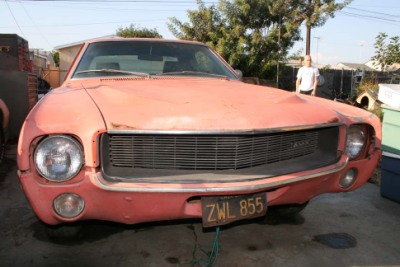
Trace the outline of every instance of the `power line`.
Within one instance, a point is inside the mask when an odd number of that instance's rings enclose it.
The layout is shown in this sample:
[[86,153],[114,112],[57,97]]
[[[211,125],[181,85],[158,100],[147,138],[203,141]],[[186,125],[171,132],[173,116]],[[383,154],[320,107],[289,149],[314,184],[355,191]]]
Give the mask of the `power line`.
[[346,9],[350,9],[352,10],[359,11],[363,12],[368,13],[379,15],[388,16],[395,17],[399,17],[400,15],[397,15],[384,13],[373,11],[363,9],[348,7],[346,7]]
[[24,11],[32,22],[32,23],[42,37],[47,43],[49,46],[53,46],[44,35],[40,29],[38,26],[37,28],[37,26],[32,18],[25,8],[23,4],[20,1],[20,4],[22,7]]
[[12,11],[7,2],[8,1],[5,1],[8,8],[10,12],[10,13],[12,16],[15,22],[24,38],[26,38],[24,33],[18,23]]
[[[2,0],[5,2],[17,3],[23,2],[26,4],[31,5],[37,7],[46,7],[63,8],[78,9],[82,10],[83,6],[91,9],[87,11],[103,10],[108,12],[112,11],[125,12],[144,12],[148,11],[155,12],[162,12],[183,11],[187,10],[188,6],[192,7],[194,3],[193,1],[189,2],[168,2],[168,5],[158,5],[156,4],[161,3],[166,4],[166,2],[158,1],[150,1],[153,5],[145,5],[141,2],[135,2],[125,3],[121,2],[121,5],[115,5],[115,1],[104,2],[100,4],[96,2],[78,1],[80,2],[72,1],[55,1],[47,2],[41,1],[15,0]],[[124,4],[130,4],[128,6],[122,4]],[[154,8],[155,4],[157,6],[158,7]],[[130,5],[131,4],[136,5],[134,6]],[[161,7],[162,9],[157,9]],[[147,1],[143,1],[147,3]]]
[[395,19],[384,18],[382,17],[365,15],[354,13],[342,11],[338,11],[338,13],[352,17],[360,18],[365,19],[371,20],[371,19],[382,22],[390,24],[395,25],[399,23],[400,23],[400,21]]
[[361,6],[365,8],[365,7],[377,9],[392,9],[390,10],[396,9],[400,9],[400,6],[386,6],[380,5],[374,6],[370,5],[364,6],[366,5],[355,5],[357,4],[353,5],[352,3],[352,6],[355,6],[360,7]]
[[[100,25],[105,24],[103,25],[109,24],[128,23],[136,23],[133,21],[114,21],[112,22],[102,22],[86,23],[68,24],[60,24],[42,25],[38,25],[36,26],[43,27],[67,27],[72,26],[70,27],[79,26],[83,26]],[[141,22],[149,22],[162,21],[166,21],[163,19],[156,19],[154,20],[141,20]],[[0,26],[0,28],[9,28],[9,26]],[[36,27],[34,26],[22,26],[25,27]]]
[[338,11],[338,13],[351,17],[359,18],[364,19],[379,21],[385,23],[395,25],[400,22],[397,18],[400,16],[398,15],[390,14],[386,13],[369,10],[359,8],[349,7],[345,7],[345,10],[349,10],[353,12],[349,12],[342,10]]
[[[79,2],[84,3],[82,2],[89,3],[97,3],[101,2],[108,3],[114,3],[118,2],[123,3],[163,3],[165,4],[167,2],[160,0],[21,0],[19,1],[30,2]],[[179,4],[193,4],[194,2],[193,0],[191,1],[168,1],[168,4],[172,3]],[[217,1],[206,1],[202,3],[209,4],[216,4],[219,2]],[[17,2],[20,0],[4,0],[2,1],[9,2]]]

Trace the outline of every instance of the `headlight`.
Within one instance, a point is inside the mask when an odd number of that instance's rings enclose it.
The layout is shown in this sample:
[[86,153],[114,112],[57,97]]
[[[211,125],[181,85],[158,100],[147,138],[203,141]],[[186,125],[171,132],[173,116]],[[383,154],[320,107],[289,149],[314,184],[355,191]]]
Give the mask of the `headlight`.
[[72,218],[78,216],[83,210],[85,206],[85,204],[83,200],[79,195],[68,193],[60,195],[54,200],[53,205],[54,209],[58,215],[59,215],[66,218]]
[[339,179],[339,184],[341,188],[346,189],[353,185],[357,177],[357,170],[353,168],[348,170],[342,175],[342,176],[340,180]]
[[83,153],[81,145],[74,139],[70,137],[61,135],[56,135],[54,136],[50,136],[41,141],[38,145],[34,153],[34,161],[37,171],[45,178],[51,181],[60,182],[68,180],[74,177],[81,169],[83,162]]
[[351,126],[350,126],[347,133],[346,148],[346,154],[350,157],[348,158],[353,159],[357,157],[361,152],[365,144],[365,140],[366,138],[364,133],[360,126],[353,125]]

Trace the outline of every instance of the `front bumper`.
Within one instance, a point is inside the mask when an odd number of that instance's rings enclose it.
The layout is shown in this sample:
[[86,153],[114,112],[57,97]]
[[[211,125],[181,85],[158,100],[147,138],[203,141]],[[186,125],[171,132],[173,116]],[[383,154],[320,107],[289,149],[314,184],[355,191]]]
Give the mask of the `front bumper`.
[[[347,156],[342,156],[338,163],[333,165],[314,170],[245,182],[225,183],[182,184],[164,183],[111,183],[103,179],[101,172],[96,172],[91,169],[85,170],[84,177],[80,182],[64,184],[50,184],[39,183],[35,173],[31,172],[18,172],[23,189],[32,207],[37,215],[43,222],[53,225],[65,222],[93,219],[111,221],[128,224],[144,222],[170,220],[190,218],[202,218],[202,213],[200,197],[205,196],[216,196],[250,194],[262,192],[266,194],[268,205],[301,204],[322,193],[339,192],[353,190],[363,185],[371,176],[381,156],[381,150],[376,149],[368,158],[349,162]],[[85,203],[85,208],[81,214],[73,218],[63,218],[56,213],[53,208],[53,202],[56,197],[65,193],[72,193],[81,196]],[[351,168],[355,168],[359,176],[351,187],[344,189],[339,186],[339,181],[342,175]]]

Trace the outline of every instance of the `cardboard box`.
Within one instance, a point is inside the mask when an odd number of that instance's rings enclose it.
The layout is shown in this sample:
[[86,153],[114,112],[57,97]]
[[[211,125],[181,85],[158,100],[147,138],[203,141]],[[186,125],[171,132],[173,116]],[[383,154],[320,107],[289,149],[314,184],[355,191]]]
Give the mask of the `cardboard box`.
[[385,104],[395,108],[400,108],[400,84],[379,84],[378,100],[379,100]]

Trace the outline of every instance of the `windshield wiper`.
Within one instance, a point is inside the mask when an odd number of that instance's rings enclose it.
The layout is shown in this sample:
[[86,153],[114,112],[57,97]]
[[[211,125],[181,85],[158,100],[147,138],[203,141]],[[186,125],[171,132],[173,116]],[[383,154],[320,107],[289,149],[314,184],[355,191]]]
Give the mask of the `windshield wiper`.
[[115,73],[127,74],[132,75],[144,77],[150,78],[150,75],[147,73],[138,72],[128,71],[121,70],[109,69],[100,69],[98,70],[86,70],[77,72],[74,74],[79,74],[95,72]]
[[187,75],[196,74],[200,76],[205,76],[221,78],[229,80],[229,78],[228,76],[216,74],[204,72],[192,71],[178,71],[176,72],[168,72],[160,73],[156,74],[156,76],[173,75],[182,75],[180,74]]

